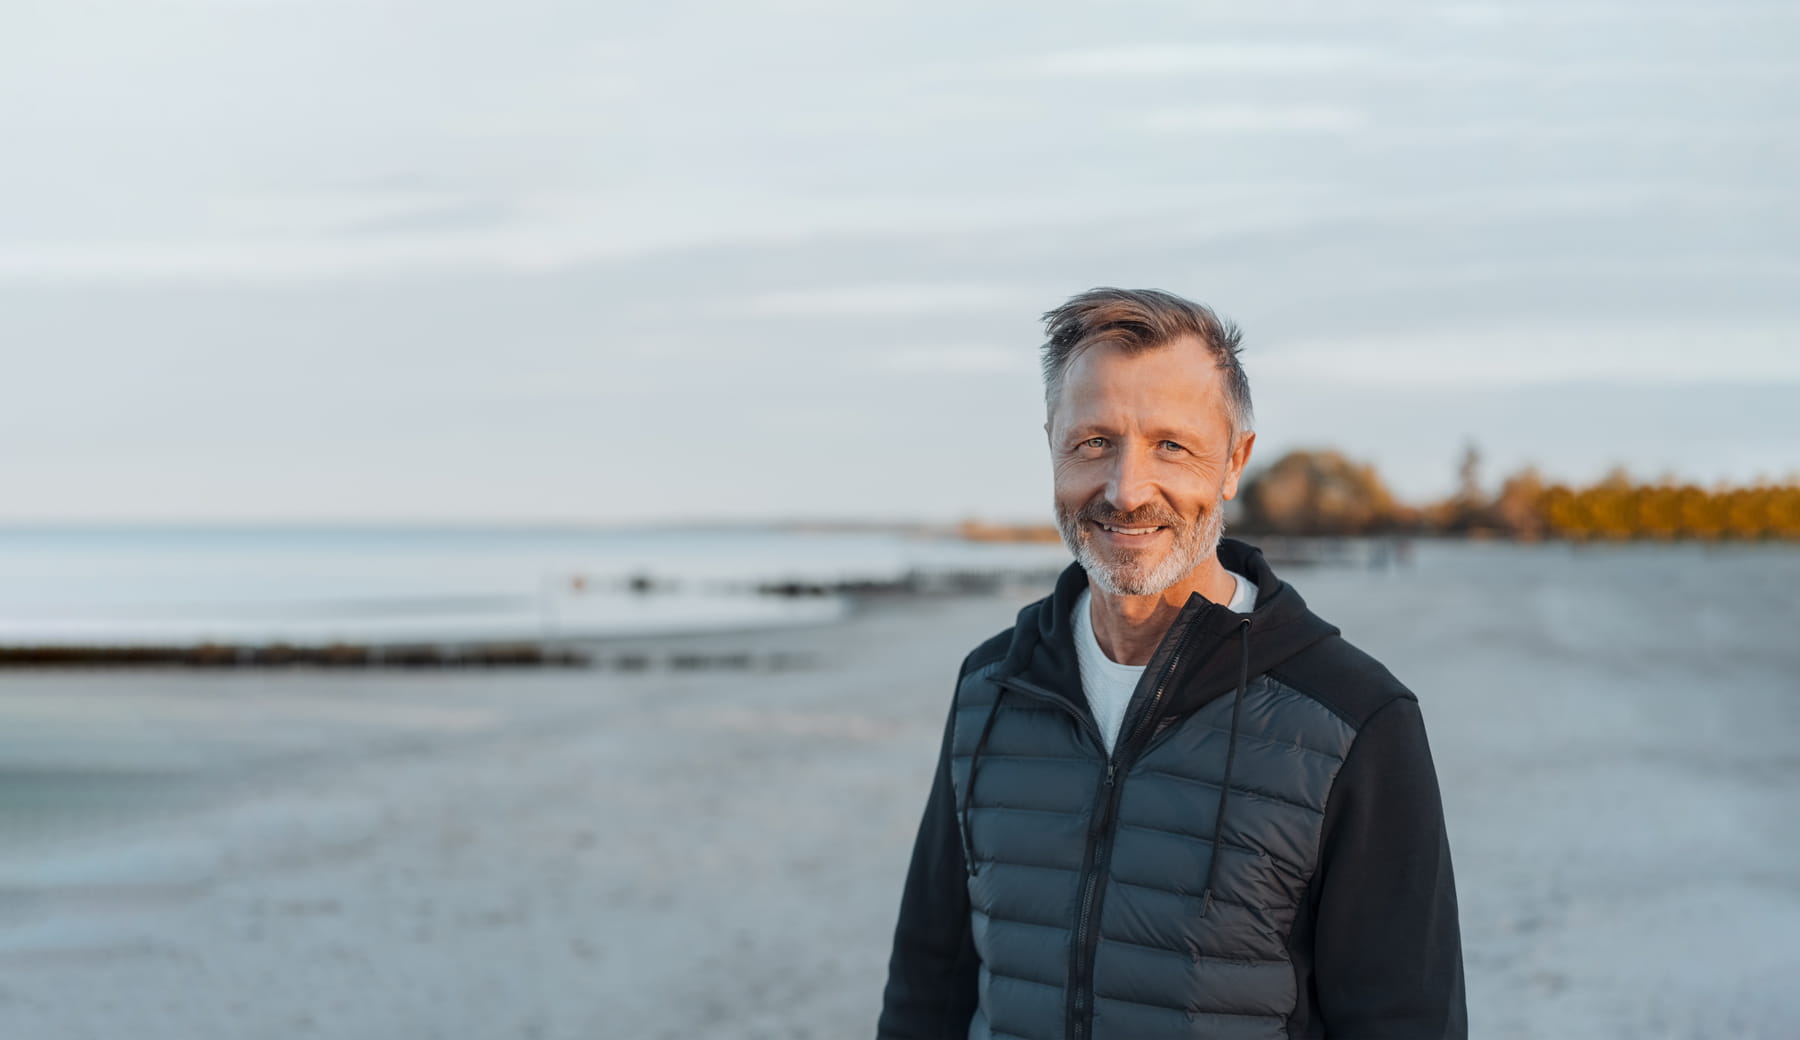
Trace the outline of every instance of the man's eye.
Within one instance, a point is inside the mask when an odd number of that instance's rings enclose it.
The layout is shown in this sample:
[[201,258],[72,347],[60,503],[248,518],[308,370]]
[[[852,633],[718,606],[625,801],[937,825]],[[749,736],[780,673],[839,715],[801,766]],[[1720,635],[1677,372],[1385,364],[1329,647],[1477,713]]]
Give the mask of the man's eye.
[[1183,446],[1179,443],[1171,440],[1166,440],[1161,442],[1164,447],[1170,450],[1179,451],[1184,450]]
[[1101,448],[1105,446],[1105,439],[1101,437],[1097,436],[1088,439],[1082,442],[1083,446],[1093,448]]

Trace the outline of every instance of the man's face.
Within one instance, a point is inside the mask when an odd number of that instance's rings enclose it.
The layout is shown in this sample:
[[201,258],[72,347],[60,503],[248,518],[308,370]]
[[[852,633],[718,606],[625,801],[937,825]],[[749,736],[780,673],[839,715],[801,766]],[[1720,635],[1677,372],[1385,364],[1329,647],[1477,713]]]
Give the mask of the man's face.
[[1061,537],[1100,589],[1112,595],[1156,595],[1172,587],[1213,556],[1223,529],[1223,503],[1234,496],[1255,435],[1244,432],[1233,445],[1223,382],[1210,354],[1200,341],[1188,337],[1132,356],[1104,344],[1081,353],[1069,366],[1047,424],[1054,473],[1055,505]]

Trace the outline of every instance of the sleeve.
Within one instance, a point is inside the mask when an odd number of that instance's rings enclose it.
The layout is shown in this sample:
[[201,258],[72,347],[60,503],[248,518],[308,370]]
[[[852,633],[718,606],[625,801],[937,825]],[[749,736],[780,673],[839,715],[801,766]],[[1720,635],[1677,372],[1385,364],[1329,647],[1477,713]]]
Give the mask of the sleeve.
[[1376,711],[1359,731],[1331,793],[1325,816],[1313,938],[1313,978],[1324,1035],[1333,1040],[1444,1040],[1468,1035],[1456,893],[1439,789],[1417,700],[1403,696]]
[[965,1036],[976,1007],[978,958],[972,943],[966,878],[950,772],[950,741],[955,709],[954,698],[946,722],[938,765],[918,833],[900,905],[877,1040],[958,1040]]

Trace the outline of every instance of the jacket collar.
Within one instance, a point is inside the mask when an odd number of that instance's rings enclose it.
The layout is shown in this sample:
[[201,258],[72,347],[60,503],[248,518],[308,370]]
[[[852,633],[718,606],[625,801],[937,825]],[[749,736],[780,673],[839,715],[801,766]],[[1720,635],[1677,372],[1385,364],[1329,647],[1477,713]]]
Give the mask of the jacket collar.
[[[1338,634],[1338,629],[1311,612],[1295,589],[1277,576],[1256,547],[1236,539],[1222,539],[1216,554],[1226,568],[1251,578],[1259,592],[1251,614],[1239,614],[1194,592],[1183,606],[1146,666],[1145,685],[1157,683],[1167,671],[1169,698],[1165,718],[1188,714],[1235,687],[1239,676],[1239,653],[1220,653],[1228,639],[1236,640],[1242,620],[1249,618],[1250,674],[1261,675],[1310,645]],[[1072,610],[1089,579],[1079,564],[1072,563],[1060,574],[1052,594],[1021,609],[1010,648],[997,677],[1020,679],[1069,701],[1077,711],[1092,718],[1082,687],[1073,638]]]

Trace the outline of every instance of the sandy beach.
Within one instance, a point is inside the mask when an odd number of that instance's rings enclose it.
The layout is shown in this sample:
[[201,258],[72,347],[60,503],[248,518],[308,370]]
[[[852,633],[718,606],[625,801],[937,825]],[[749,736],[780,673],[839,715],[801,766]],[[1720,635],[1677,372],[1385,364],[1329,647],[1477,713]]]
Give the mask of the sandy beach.
[[[968,647],[1010,624],[1021,596],[895,600],[821,627],[640,641],[653,664],[641,671],[555,669],[407,672],[30,671],[0,676],[0,1036],[24,1040],[272,1038],[846,1038],[872,1035],[899,890],[957,664]],[[1800,780],[1799,552],[1783,548],[1422,546],[1410,566],[1386,571],[1323,568],[1286,574],[1314,607],[1419,692],[1443,784],[1461,900],[1473,1036],[1492,1038],[1789,1038],[1800,1034],[1800,833],[1790,823]],[[749,667],[706,665],[743,654]]]

